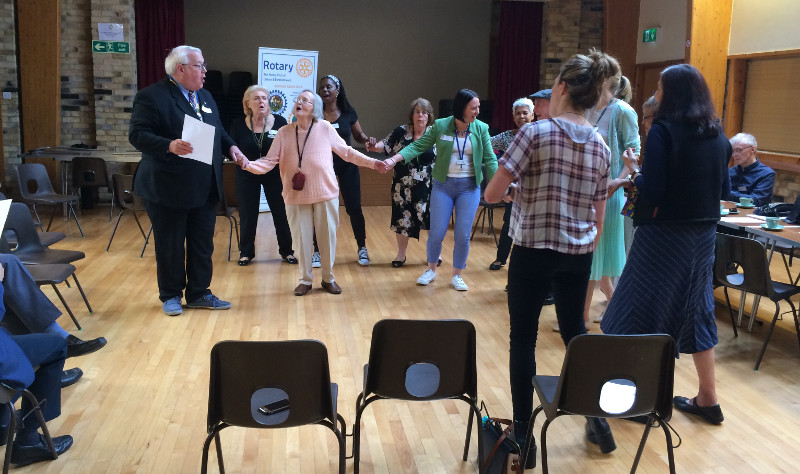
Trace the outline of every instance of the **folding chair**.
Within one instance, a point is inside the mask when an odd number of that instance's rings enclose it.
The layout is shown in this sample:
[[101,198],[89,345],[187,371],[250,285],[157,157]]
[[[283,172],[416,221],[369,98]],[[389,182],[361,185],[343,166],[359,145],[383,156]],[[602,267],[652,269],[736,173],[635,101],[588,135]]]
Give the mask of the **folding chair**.
[[[651,428],[656,421],[663,429],[666,437],[668,461],[671,473],[675,474],[675,469],[671,434],[666,422],[671,418],[676,345],[669,335],[619,335],[585,334],[573,338],[568,345],[560,376],[535,375],[532,382],[541,404],[533,412],[530,420],[525,446],[534,446],[533,428],[536,416],[544,410],[546,418],[541,430],[541,441],[542,473],[548,473],[546,433],[551,422],[562,415],[579,415],[592,417],[623,418],[645,415],[649,417],[631,471],[635,473]],[[519,465],[524,466],[527,460],[522,458]],[[523,450],[524,458],[529,450]]]
[[[338,386],[331,382],[326,348],[321,342],[313,340],[293,341],[221,341],[212,348],[207,426],[208,434],[203,447],[202,474],[207,473],[208,453],[211,440],[215,441],[219,471],[224,474],[224,469],[219,432],[229,426],[264,429],[293,427],[314,424],[323,425],[335,433],[339,446],[339,474],[345,474],[345,420],[337,413],[336,406]],[[341,429],[337,429],[337,420]]]
[[[468,404],[471,412],[468,421],[464,448],[463,461],[467,461],[473,420],[473,414],[480,428],[480,413],[477,403],[476,340],[475,328],[471,322],[464,320],[410,320],[386,319],[375,324],[372,335],[369,362],[364,368],[364,386],[356,401],[356,416],[353,434],[354,473],[359,473],[361,422],[361,416],[368,405],[376,400],[391,399],[410,401],[424,401],[448,399],[462,400]],[[478,436],[478,452],[482,451],[481,437]]]

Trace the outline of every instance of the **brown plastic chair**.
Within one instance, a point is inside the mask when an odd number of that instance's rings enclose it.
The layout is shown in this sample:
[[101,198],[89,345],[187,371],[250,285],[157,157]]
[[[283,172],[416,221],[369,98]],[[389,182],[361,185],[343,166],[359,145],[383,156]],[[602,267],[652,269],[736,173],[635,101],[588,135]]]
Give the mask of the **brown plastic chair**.
[[[356,401],[356,416],[353,433],[354,474],[359,472],[360,450],[361,418],[366,407],[375,400],[394,399],[409,401],[424,401],[450,399],[462,400],[468,404],[471,412],[468,421],[463,457],[467,461],[474,414],[480,428],[480,413],[477,401],[476,334],[472,323],[465,320],[412,320],[386,319],[374,324],[368,364],[364,366],[364,386]],[[478,451],[483,452],[482,440],[478,435]]]
[[34,395],[29,391],[25,389],[14,389],[0,382],[0,405],[4,405],[9,411],[9,428],[4,460],[3,467],[3,474],[8,474],[9,470],[17,419],[14,401],[20,394],[25,397],[30,402],[41,428],[43,436],[50,452],[52,459],[57,459],[58,455],[56,451],[50,434],[43,416],[40,404]]
[[[534,411],[530,419],[525,446],[535,446],[533,431],[536,416],[544,410],[546,418],[541,430],[542,472],[548,473],[546,433],[551,422],[563,415],[577,415],[608,418],[624,418],[644,415],[649,417],[631,471],[635,473],[651,428],[656,423],[662,427],[666,437],[669,468],[671,473],[675,473],[672,438],[667,422],[671,419],[676,348],[674,340],[666,334],[644,335],[619,335],[585,334],[573,338],[568,345],[561,373],[557,376],[535,375],[532,380],[535,392],[541,403]],[[615,385],[636,388],[626,410],[612,413],[601,406],[601,393]],[[530,450],[523,450],[522,467],[528,462],[524,458]]]
[[109,216],[109,221],[113,220],[114,196],[115,190],[109,181],[107,167],[105,160],[98,157],[74,157],[71,163],[72,167],[73,185],[76,195],[79,195],[81,189],[85,187],[97,188],[102,187],[107,187],[112,194],[111,205]]
[[[715,283],[723,287],[727,305],[733,322],[733,315],[727,289],[731,288],[767,298],[774,302],[776,307],[774,315],[753,370],[758,370],[780,313],[780,301],[786,301],[791,307],[799,344],[800,344],[800,324],[797,311],[794,304],[790,298],[800,292],[800,287],[772,280],[770,275],[769,264],[764,245],[756,240],[719,233],[717,233],[715,262],[714,269]],[[727,268],[737,265],[743,273],[728,274]]]
[[211,439],[215,441],[219,472],[225,473],[219,434],[221,430],[229,426],[266,429],[285,428],[314,424],[322,425],[335,433],[339,446],[339,474],[345,474],[345,420],[336,412],[338,387],[330,381],[327,349],[321,342],[314,340],[291,341],[221,341],[212,348],[211,354],[207,433],[202,458],[202,474],[207,473],[208,455]]
[[53,210],[46,230],[49,231],[56,212],[60,209],[62,205],[67,205],[68,211],[75,220],[82,237],[85,237],[74,209],[72,203],[78,201],[78,197],[70,194],[59,194],[54,191],[45,167],[41,164],[37,163],[24,163],[17,166],[16,171],[18,180],[19,190],[23,200],[33,206],[33,210],[40,228],[44,229],[36,208],[36,204],[45,204],[53,206]]
[[113,187],[115,190],[115,197],[118,205],[121,210],[107,245],[106,251],[110,251],[110,246],[122,217],[125,212],[129,210],[133,215],[140,232],[144,239],[144,244],[140,253],[140,258],[142,257],[152,232],[152,224],[147,233],[145,233],[136,212],[146,212],[143,200],[133,192],[133,175],[115,174],[112,177]]

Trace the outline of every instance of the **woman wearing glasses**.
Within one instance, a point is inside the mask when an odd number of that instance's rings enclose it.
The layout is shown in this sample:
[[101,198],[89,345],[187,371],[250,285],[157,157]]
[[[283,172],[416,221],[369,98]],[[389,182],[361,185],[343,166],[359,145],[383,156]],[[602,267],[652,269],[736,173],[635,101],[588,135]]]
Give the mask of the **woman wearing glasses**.
[[428,268],[417,280],[418,285],[429,285],[436,277],[436,271],[443,242],[451,216],[455,209],[455,220],[453,262],[453,275],[449,285],[459,291],[467,291],[468,287],[460,275],[466,266],[469,249],[469,234],[480,200],[480,187],[484,169],[490,180],[497,169],[497,160],[491,146],[488,125],[478,120],[480,101],[476,93],[468,89],[462,89],[457,93],[453,102],[453,116],[440,119],[418,139],[384,162],[391,167],[402,161],[408,163],[435,145],[436,153],[432,171],[433,181],[430,205],[430,232],[427,244],[427,258]]
[[[270,209],[276,233],[279,254],[285,263],[297,264],[292,247],[292,238],[281,193],[282,187],[279,167],[277,165],[272,171],[261,175],[256,175],[237,168],[235,177],[236,191],[241,228],[239,265],[247,266],[255,256],[255,242],[262,185]],[[252,85],[245,92],[242,100],[245,117],[233,121],[230,130],[230,135],[248,159],[255,160],[266,155],[279,129],[288,123],[286,119],[279,115],[270,113],[269,104],[269,93],[263,86]]]
[[330,123],[322,119],[322,99],[309,90],[304,90],[299,96],[294,107],[296,122],[279,130],[266,156],[255,161],[244,160],[241,168],[256,174],[264,174],[280,164],[280,174],[283,185],[283,196],[293,239],[299,249],[298,258],[301,281],[294,291],[295,296],[303,296],[312,289],[312,260],[314,229],[318,232],[322,271],[322,288],[333,294],[339,294],[342,290],[333,278],[332,267],[335,259],[336,233],[339,224],[338,203],[339,190],[334,169],[333,152],[349,163],[386,171],[383,163],[365,156],[346,144]]

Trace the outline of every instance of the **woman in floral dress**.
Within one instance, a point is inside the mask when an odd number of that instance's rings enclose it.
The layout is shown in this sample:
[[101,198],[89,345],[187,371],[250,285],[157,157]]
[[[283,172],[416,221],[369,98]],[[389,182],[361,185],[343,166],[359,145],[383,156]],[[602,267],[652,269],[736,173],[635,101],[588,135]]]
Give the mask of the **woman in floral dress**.
[[[409,238],[419,239],[420,231],[429,229],[430,214],[429,207],[431,188],[431,170],[436,150],[430,149],[407,164],[398,164],[394,169],[392,188],[392,211],[390,227],[396,234],[398,249],[396,258],[392,262],[392,266],[396,268],[402,267],[406,260],[406,252]],[[399,126],[384,139],[368,149],[372,151],[382,151],[388,156],[393,156],[406,146],[423,135],[434,121],[433,109],[429,101],[423,98],[418,98],[411,102],[408,116],[410,123]]]

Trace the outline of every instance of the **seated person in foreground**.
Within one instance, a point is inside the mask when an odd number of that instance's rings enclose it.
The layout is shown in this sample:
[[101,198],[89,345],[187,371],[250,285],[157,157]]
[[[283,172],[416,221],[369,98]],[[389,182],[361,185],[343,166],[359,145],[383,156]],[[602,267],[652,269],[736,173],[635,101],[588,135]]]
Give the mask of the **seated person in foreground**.
[[[61,375],[67,353],[67,343],[65,339],[53,334],[31,334],[19,336],[11,336],[5,330],[0,328],[0,383],[13,389],[28,388],[41,404],[44,418],[48,422],[61,414]],[[43,436],[39,433],[39,422],[35,416],[28,416],[18,420],[16,427],[16,434],[10,460],[13,465],[24,466],[41,461],[53,459]],[[9,411],[4,408],[0,410],[0,444],[7,444],[9,423]],[[55,449],[58,455],[68,450],[73,444],[72,436],[65,435],[53,438]],[[27,398],[23,398],[21,406],[23,416],[31,412],[33,407]],[[0,318],[5,311],[0,302]],[[4,290],[0,285],[0,296]],[[34,365],[39,368],[34,372]]]
[[742,133],[737,133],[730,140],[733,150],[732,158],[735,165],[728,170],[731,183],[731,191],[727,199],[738,203],[740,197],[752,198],[755,206],[767,205],[772,199],[775,176],[775,172],[770,168],[759,161],[756,156],[757,148],[757,142],[753,135]]

